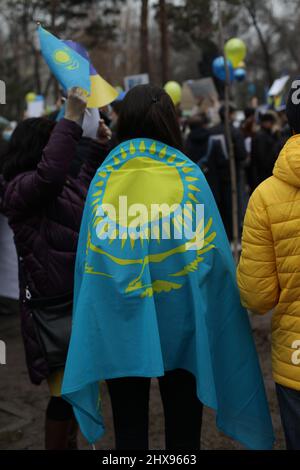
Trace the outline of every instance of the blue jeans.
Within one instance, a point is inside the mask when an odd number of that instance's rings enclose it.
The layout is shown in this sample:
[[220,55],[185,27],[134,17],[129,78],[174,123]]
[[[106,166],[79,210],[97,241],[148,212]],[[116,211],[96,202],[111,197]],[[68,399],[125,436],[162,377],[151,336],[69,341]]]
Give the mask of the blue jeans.
[[279,405],[282,423],[285,435],[286,443],[287,450],[300,450],[300,391],[295,390],[276,384],[276,389]]

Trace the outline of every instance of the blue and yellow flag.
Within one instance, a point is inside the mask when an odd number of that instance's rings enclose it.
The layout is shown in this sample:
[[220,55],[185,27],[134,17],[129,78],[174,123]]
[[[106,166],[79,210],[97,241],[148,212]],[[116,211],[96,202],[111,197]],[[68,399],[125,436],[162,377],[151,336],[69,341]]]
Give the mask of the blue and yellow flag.
[[82,432],[91,444],[101,437],[104,431],[99,393],[99,381],[121,377],[160,377],[167,371],[180,368],[190,371],[196,377],[198,399],[216,412],[217,427],[251,449],[272,449],[274,437],[263,381],[247,313],[241,305],[235,275],[235,267],[226,234],[210,189],[200,169],[179,151],[159,142],[147,139],[136,139],[123,143],[112,151],[99,169],[90,186],[80,233],[76,265],[73,327],[62,391],[62,396],[72,404]]
[[90,62],[83,57],[73,49],[40,26],[39,25],[38,31],[41,49],[42,54],[50,69],[63,88],[67,90],[73,87],[79,87],[89,93],[91,88],[90,79]]
[[94,67],[90,60],[89,55],[86,49],[80,44],[71,40],[66,40],[65,43],[83,57],[90,62],[90,75],[91,87],[90,96],[88,97],[87,106],[89,108],[100,108],[106,106],[114,101],[118,96],[118,91],[114,88],[100,76]]

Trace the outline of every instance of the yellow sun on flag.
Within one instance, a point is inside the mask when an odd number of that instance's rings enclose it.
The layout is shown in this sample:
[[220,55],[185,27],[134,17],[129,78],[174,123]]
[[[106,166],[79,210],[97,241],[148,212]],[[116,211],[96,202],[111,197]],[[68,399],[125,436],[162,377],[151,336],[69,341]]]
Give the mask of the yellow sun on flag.
[[[196,166],[180,152],[159,142],[148,139],[137,139],[125,142],[111,153],[98,171],[92,185],[92,195],[90,203],[93,216],[88,231],[86,251],[85,273],[112,279],[115,275],[105,269],[107,263],[113,263],[118,271],[131,268],[136,275],[130,276],[124,288],[124,294],[138,292],[141,297],[151,297],[156,293],[176,291],[183,286],[182,278],[198,270],[198,266],[202,263],[207,253],[215,248],[213,242],[216,236],[211,218],[205,222],[203,213],[199,219],[196,215],[196,204],[201,204],[200,176]],[[141,229],[137,239],[131,237],[130,228],[132,218],[128,214],[124,221],[116,211],[113,227],[114,233],[102,240],[101,236],[109,231],[108,227],[112,217],[98,210],[108,203],[118,209],[119,197],[127,197],[127,205],[143,204],[151,215],[151,204],[174,206],[179,205],[184,211],[169,213],[168,222],[162,212],[153,219],[151,216]],[[175,233],[181,234],[188,221],[196,222],[191,240],[181,235],[174,244],[170,222]],[[147,271],[161,264],[164,266],[159,277],[152,272],[154,276],[150,283]],[[190,251],[183,259],[179,270],[175,268],[172,258]],[[151,224],[151,249],[149,252],[149,228]],[[158,229],[153,238],[153,227]],[[167,230],[167,237],[163,236]],[[144,236],[145,226],[147,230]],[[95,254],[100,256],[95,258]]]
[[62,64],[66,64],[70,62],[71,62],[72,59],[69,53],[63,50],[58,50],[54,52],[54,60],[58,63]]
[[61,49],[57,49],[53,54],[53,58],[56,63],[62,66],[66,69],[71,71],[76,70],[79,68],[79,64],[78,60],[74,59],[74,57],[67,51],[69,50]]
[[[148,223],[157,222],[157,226],[152,224],[151,228],[155,235],[155,238],[159,244],[164,230],[164,235],[170,233],[169,220],[159,228],[159,220],[168,215],[173,215],[172,224],[175,230],[182,231],[187,219],[193,220],[192,209],[188,210],[187,205],[191,207],[201,203],[197,196],[201,191],[196,185],[198,178],[192,174],[195,169],[193,164],[181,158],[179,152],[175,153],[169,146],[158,147],[159,143],[147,139],[131,141],[123,146],[118,153],[112,156],[111,160],[98,174],[99,180],[95,183],[96,190],[93,195],[94,227],[103,222],[102,230],[103,234],[107,229],[102,216],[97,216],[97,207],[109,204],[115,208],[117,229],[111,238],[110,243],[118,238],[118,230],[122,227],[128,228],[136,217],[136,214],[132,215],[127,211],[125,220],[119,212],[119,205],[120,197],[126,197],[127,203],[127,209],[137,204],[142,205],[147,209]],[[125,232],[122,238],[122,249],[128,239],[133,249],[136,241]],[[139,239],[142,244],[150,229],[144,225],[141,231],[142,235]],[[183,212],[177,215],[175,209],[168,212],[168,208],[178,207],[186,205]],[[154,204],[159,206],[162,211],[156,212],[152,210]]]
[[[109,177],[106,186],[103,197],[103,204],[111,204],[118,209],[119,198],[120,192],[119,188],[123,187],[122,182],[125,171],[127,175],[126,192],[128,207],[132,206],[137,203],[144,205],[147,209],[149,216],[149,221],[153,221],[153,214],[150,207],[154,204],[167,204],[170,206],[174,204],[181,204],[183,197],[184,189],[178,169],[175,167],[168,167],[166,163],[154,160],[147,157],[138,157],[134,159],[126,161],[119,171],[113,171]],[[135,217],[128,215],[128,225]],[[122,224],[118,212],[117,221]]]

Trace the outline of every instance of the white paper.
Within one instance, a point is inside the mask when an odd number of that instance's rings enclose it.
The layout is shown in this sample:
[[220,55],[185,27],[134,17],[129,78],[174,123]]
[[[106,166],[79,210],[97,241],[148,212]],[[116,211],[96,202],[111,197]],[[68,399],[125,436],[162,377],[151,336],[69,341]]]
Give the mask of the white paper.
[[275,80],[270,89],[268,93],[269,96],[277,96],[281,95],[290,77],[290,76],[287,75]]
[[98,136],[97,135],[99,124],[100,117],[99,110],[96,108],[88,108],[90,109],[86,109],[84,116],[82,125],[83,131],[83,135],[84,137],[88,137],[94,139]]
[[28,103],[27,108],[27,112],[26,114],[27,118],[40,117],[44,115],[44,101],[42,100],[38,101],[35,101]]

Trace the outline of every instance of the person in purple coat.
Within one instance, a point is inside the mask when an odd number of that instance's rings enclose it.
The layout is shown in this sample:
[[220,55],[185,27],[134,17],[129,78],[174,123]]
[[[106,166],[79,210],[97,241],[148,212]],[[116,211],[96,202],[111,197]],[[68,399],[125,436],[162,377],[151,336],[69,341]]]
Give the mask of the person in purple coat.
[[[48,380],[51,397],[46,411],[45,442],[46,449],[67,449],[75,446],[76,424],[71,406],[60,397],[60,385],[64,369],[54,371],[50,370],[47,360],[38,340],[31,311],[26,302],[26,295],[28,288],[33,299],[46,299],[57,298],[73,292],[74,267],[78,237],[85,200],[90,183],[97,169],[108,153],[108,145],[111,134],[101,120],[97,140],[82,138],[82,129],[80,125],[86,106],[86,99],[78,87],[69,90],[65,118],[56,124],[45,118],[28,119],[20,123],[12,135],[8,151],[1,166],[4,183],[2,190],[2,211],[7,217],[14,234],[14,239],[20,263],[19,276],[20,291],[21,327],[30,379],[35,384],[40,384],[44,379]],[[80,160],[82,164],[78,165],[78,149],[80,149]]]

